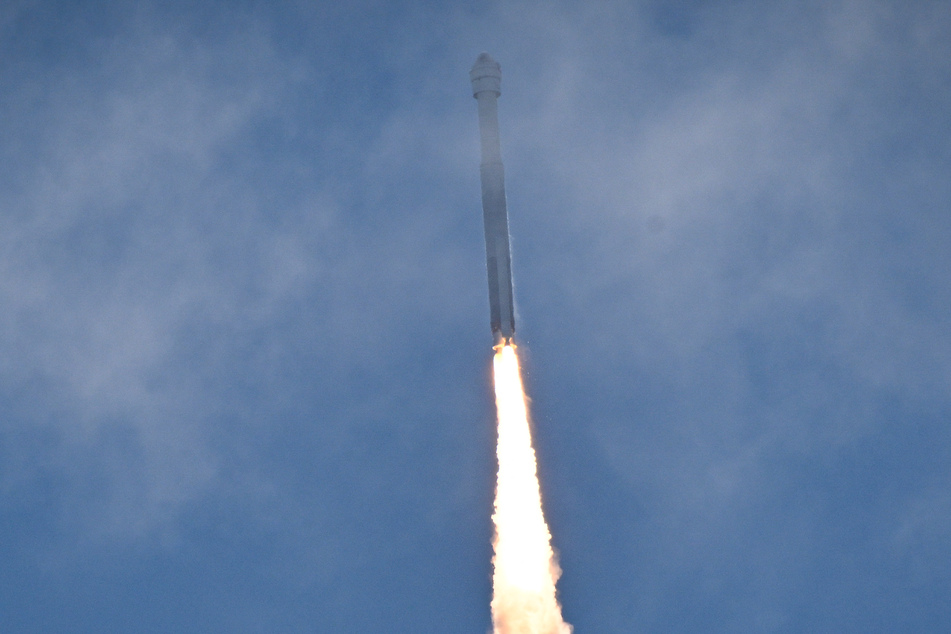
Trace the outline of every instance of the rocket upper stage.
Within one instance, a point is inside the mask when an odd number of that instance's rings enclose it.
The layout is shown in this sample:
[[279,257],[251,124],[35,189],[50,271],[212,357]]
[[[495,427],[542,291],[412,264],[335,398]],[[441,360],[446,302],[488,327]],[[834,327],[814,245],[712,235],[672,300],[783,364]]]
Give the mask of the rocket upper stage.
[[504,171],[501,159],[497,107],[497,100],[500,95],[501,73],[500,65],[486,53],[481,53],[470,72],[474,96],[478,102],[479,123],[481,138],[481,178],[491,322],[491,327],[496,344],[510,341],[515,331],[510,245],[504,182]]

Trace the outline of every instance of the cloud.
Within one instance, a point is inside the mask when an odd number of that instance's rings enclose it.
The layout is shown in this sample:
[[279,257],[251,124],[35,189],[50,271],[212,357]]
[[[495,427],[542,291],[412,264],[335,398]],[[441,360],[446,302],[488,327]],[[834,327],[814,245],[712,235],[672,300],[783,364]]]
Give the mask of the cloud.
[[[925,552],[940,560],[946,501],[939,495],[949,382],[947,209],[949,13],[944,4],[859,1],[766,7],[756,3],[614,3],[572,7],[533,2],[445,8],[295,4],[230,10],[141,8],[49,13],[42,2],[1,9],[0,128],[0,499],[18,531],[8,543],[82,558],[77,542],[160,544],[176,563],[199,551],[278,585],[290,579],[328,619],[369,630],[432,594],[396,577],[412,557],[419,584],[434,573],[448,580],[440,609],[484,617],[492,469],[487,326],[475,109],[466,72],[482,49],[501,60],[504,74],[500,118],[512,230],[519,326],[537,418],[546,503],[565,566],[565,610],[576,622],[667,629],[673,613],[707,632],[711,622],[810,630],[830,606],[819,601],[807,626],[795,628],[798,605],[818,592],[861,605],[863,585],[825,593],[845,575],[871,580],[885,568],[856,566],[878,544],[889,543],[899,580]],[[267,592],[232,590],[219,592],[259,622],[275,612]],[[730,588],[750,589],[733,615],[716,612]],[[313,614],[296,605],[287,618],[304,624]],[[110,583],[139,566],[133,552]]]
[[[16,77],[15,94],[42,96],[33,103],[12,103],[12,126],[23,125],[16,141],[33,149],[19,164],[8,163],[11,184],[2,201],[5,219],[0,292],[5,309],[0,327],[5,355],[0,369],[13,407],[30,407],[30,415],[3,425],[10,439],[39,423],[51,427],[64,446],[58,454],[77,479],[89,478],[74,469],[101,471],[105,487],[82,494],[105,504],[113,520],[90,519],[107,532],[139,532],[168,519],[178,505],[215,485],[218,458],[207,445],[206,421],[224,406],[204,390],[218,360],[195,363],[187,349],[198,341],[206,354],[219,344],[221,335],[251,329],[272,317],[277,307],[316,275],[319,265],[294,228],[271,223],[265,201],[236,174],[222,169],[223,161],[269,108],[281,87],[280,64],[266,42],[252,30],[237,28],[220,42],[200,42],[162,26],[142,21],[126,32],[92,46],[90,63],[74,68],[51,67],[47,72]],[[318,225],[333,211],[319,202],[311,214]]]
[[[875,3],[845,3],[789,21],[783,12],[724,18],[702,12],[691,28],[697,36],[687,45],[653,31],[639,45],[656,59],[680,54],[698,65],[661,97],[641,96],[659,81],[641,66],[623,87],[597,71],[605,50],[592,45],[549,73],[575,82],[565,95],[564,83],[549,86],[539,112],[517,113],[517,138],[526,139],[514,161],[541,164],[558,175],[553,193],[534,188],[522,195],[516,177],[511,187],[520,198],[513,217],[522,236],[540,226],[547,252],[558,252],[561,263],[544,261],[542,248],[533,249],[520,274],[538,277],[524,287],[544,286],[545,301],[561,301],[568,322],[588,333],[582,345],[596,344],[597,356],[638,354],[648,364],[688,358],[728,333],[766,331],[795,319],[817,319],[827,330],[809,329],[808,338],[822,337],[838,363],[878,386],[912,391],[925,380],[931,392],[946,389],[949,343],[941,333],[941,315],[910,312],[890,279],[913,254],[886,233],[896,220],[923,241],[941,219],[928,208],[943,196],[939,156],[889,152],[895,140],[888,126],[870,123],[901,118],[902,105],[890,102],[896,86],[910,99],[947,100],[947,93],[927,95],[935,72],[931,48],[909,56],[904,46],[932,17],[925,12],[898,20],[890,7]],[[913,170],[924,186],[893,208],[882,203],[882,183]],[[748,33],[743,50],[718,42],[705,51],[703,34],[721,29],[733,19],[733,28],[756,23],[763,33]],[[947,294],[946,283],[911,275],[905,284],[930,286],[924,292]],[[915,360],[923,354],[933,360],[931,378],[920,376]],[[915,84],[901,86],[908,68],[916,69]],[[553,243],[568,247],[569,265]],[[771,38],[780,29],[787,34],[777,45]],[[902,133],[916,138],[924,130],[909,128]],[[641,32],[645,15],[628,30]],[[702,61],[705,55],[721,61],[715,67]],[[907,209],[915,220],[897,220]],[[555,202],[567,195],[570,205]]]

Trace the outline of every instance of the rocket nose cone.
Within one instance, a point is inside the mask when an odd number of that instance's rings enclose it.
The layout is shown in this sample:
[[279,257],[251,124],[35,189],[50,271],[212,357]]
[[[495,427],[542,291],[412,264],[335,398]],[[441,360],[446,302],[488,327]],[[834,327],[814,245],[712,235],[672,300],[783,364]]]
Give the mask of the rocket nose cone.
[[475,62],[472,69],[473,73],[478,70],[487,71],[493,74],[492,71],[498,72],[500,69],[499,63],[490,55],[486,52],[482,52],[478,57]]
[[497,62],[486,52],[482,52],[478,57],[474,65],[475,66],[483,65],[496,64]]

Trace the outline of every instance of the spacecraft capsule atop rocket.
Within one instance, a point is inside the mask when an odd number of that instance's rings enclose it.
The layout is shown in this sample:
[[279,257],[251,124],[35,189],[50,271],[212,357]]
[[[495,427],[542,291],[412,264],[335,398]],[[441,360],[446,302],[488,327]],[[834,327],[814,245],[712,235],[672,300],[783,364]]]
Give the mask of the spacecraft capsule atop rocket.
[[504,171],[501,159],[497,109],[497,100],[500,95],[501,72],[500,65],[486,53],[481,53],[470,72],[473,91],[473,96],[477,99],[481,140],[481,179],[491,323],[491,327],[496,344],[510,342],[515,330],[510,244],[504,183]]

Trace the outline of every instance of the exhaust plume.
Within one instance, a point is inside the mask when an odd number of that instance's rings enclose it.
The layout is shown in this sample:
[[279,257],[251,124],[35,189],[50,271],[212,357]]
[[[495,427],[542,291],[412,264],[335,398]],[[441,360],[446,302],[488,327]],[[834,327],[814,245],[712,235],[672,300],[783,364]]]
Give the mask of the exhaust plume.
[[514,344],[497,346],[494,361],[494,376],[498,422],[498,479],[493,521],[495,525],[492,614],[495,634],[570,634],[573,628],[563,621],[554,586],[561,572],[551,545],[551,536],[543,516],[535,458],[528,421],[527,408]]

